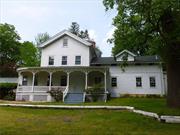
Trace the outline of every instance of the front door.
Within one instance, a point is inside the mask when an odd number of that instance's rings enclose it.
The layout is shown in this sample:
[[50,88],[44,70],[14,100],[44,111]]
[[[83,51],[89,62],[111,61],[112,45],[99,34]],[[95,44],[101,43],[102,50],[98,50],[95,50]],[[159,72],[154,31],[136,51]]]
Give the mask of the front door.
[[70,74],[70,88],[69,92],[72,93],[82,93],[84,91],[85,87],[85,74],[81,72],[74,72]]

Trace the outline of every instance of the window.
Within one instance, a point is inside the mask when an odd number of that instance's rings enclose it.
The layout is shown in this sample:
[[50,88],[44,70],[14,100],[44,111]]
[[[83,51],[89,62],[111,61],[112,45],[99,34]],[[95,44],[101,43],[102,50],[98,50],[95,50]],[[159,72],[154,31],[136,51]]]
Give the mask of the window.
[[61,79],[60,86],[66,86],[67,84],[67,77],[65,76],[61,76]]
[[27,86],[27,76],[23,76],[22,85]]
[[136,87],[142,87],[142,78],[140,77],[136,77]]
[[54,56],[49,56],[49,65],[54,65]]
[[68,39],[64,38],[66,39],[63,39],[63,47],[67,47],[68,45]]
[[101,77],[95,77],[95,84],[101,84],[102,80]]
[[116,77],[112,77],[111,80],[111,85],[112,87],[116,87],[117,85],[117,78]]
[[76,56],[75,59],[75,63],[76,65],[80,65],[81,63],[81,56]]
[[149,79],[150,83],[150,87],[156,87],[156,82],[155,77],[150,77]]
[[67,65],[67,56],[62,56],[62,65]]

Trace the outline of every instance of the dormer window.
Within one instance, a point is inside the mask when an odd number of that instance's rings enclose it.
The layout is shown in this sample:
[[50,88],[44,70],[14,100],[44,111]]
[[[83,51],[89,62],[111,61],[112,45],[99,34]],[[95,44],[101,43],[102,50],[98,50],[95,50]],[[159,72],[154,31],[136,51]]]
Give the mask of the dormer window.
[[63,40],[63,47],[67,47],[68,45],[68,40],[69,39],[65,38]]
[[49,56],[49,63],[47,64],[51,65],[54,65],[54,56]]
[[116,57],[116,61],[134,61],[136,56],[136,55],[131,52],[127,50],[124,50],[122,51],[115,56]]
[[124,61],[127,61],[128,59],[128,53],[124,53],[122,57],[123,62]]

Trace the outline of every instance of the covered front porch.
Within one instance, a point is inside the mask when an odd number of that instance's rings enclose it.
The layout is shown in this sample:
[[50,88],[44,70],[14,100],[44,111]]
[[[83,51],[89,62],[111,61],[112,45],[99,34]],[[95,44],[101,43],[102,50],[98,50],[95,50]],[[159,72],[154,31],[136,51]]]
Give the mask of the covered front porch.
[[95,86],[98,86],[100,90],[101,91],[96,93],[102,96],[104,101],[106,101],[107,97],[107,89],[108,73],[108,68],[106,67],[31,67],[27,68],[19,68],[18,70],[19,76],[18,81],[18,85],[16,93],[16,100],[38,101],[53,101],[54,99],[50,96],[49,91],[53,90],[57,90],[62,92],[63,96],[62,101],[64,102],[68,101],[73,102],[74,100],[84,102],[88,99],[89,95],[90,95],[88,91]]

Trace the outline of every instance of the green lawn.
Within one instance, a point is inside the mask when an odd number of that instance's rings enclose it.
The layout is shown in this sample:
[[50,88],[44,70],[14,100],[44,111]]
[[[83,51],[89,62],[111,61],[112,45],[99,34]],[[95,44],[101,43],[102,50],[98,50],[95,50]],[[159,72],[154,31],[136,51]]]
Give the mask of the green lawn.
[[[165,98],[115,98],[108,101],[106,102],[108,103],[101,102],[87,103],[79,104],[82,105],[116,105],[131,106],[136,107],[134,108],[139,109],[147,111],[155,112],[159,114],[160,115],[180,115],[180,108],[178,109],[169,108],[166,106],[166,102]],[[57,105],[68,105],[70,104],[65,104],[61,102],[47,102],[43,103],[37,102],[17,102],[19,103],[36,104],[40,104]],[[13,102],[1,101],[0,103],[11,103]],[[73,103],[72,105],[74,105]]]
[[151,118],[146,117],[126,111],[108,110],[70,110],[48,109],[36,109],[28,108],[6,107],[0,107],[0,135],[54,135],[73,134],[91,135],[89,134],[96,135],[104,135],[102,134],[115,135],[119,134],[122,135],[180,135],[180,124],[169,124],[161,123]]

